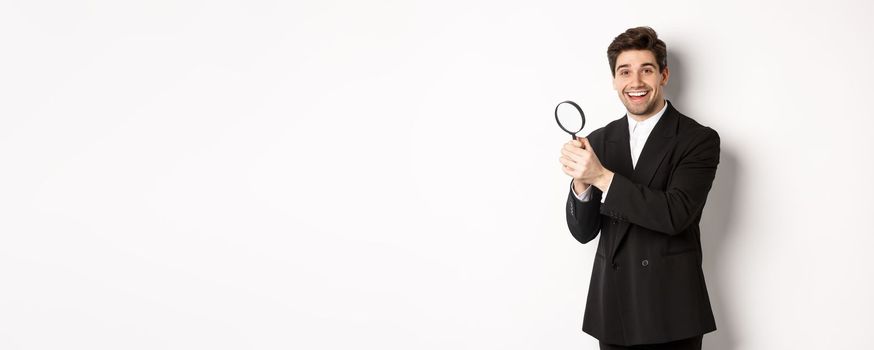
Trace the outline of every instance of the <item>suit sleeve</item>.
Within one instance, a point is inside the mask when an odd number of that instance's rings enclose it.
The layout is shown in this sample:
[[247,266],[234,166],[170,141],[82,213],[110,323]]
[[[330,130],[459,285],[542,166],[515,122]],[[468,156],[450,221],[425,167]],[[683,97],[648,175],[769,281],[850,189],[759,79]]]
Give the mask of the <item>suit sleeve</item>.
[[601,208],[601,212],[608,216],[635,224],[652,230],[670,235],[679,234],[691,225],[703,208],[714,178],[719,161],[720,139],[717,132],[705,127],[692,143],[690,150],[685,154],[672,171],[670,181],[664,191],[652,189],[644,185],[634,183],[628,178],[619,174],[615,174],[609,188],[609,193]]
[[600,230],[600,223],[601,215],[600,211],[601,203],[601,191],[591,186],[591,198],[587,201],[582,201],[577,198],[573,192],[572,187],[569,191],[566,208],[566,217],[569,229],[575,239],[584,244],[590,241],[596,237]]

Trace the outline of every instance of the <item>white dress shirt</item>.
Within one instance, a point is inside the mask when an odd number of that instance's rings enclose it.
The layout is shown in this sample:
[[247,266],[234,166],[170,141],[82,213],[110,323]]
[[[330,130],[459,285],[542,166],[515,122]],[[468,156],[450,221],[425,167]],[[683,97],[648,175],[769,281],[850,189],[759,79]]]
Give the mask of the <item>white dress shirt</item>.
[[[651,132],[666,110],[667,106],[667,101],[664,106],[659,112],[643,121],[639,122],[630,117],[627,117],[628,122],[630,147],[632,163],[633,167],[636,167],[637,162],[643,148]],[[571,190],[580,201],[586,202],[591,199],[592,187],[590,184],[581,194],[577,194],[574,190],[572,181],[571,186]],[[601,199],[602,204],[605,200],[609,188],[608,184],[608,188],[604,190]]]

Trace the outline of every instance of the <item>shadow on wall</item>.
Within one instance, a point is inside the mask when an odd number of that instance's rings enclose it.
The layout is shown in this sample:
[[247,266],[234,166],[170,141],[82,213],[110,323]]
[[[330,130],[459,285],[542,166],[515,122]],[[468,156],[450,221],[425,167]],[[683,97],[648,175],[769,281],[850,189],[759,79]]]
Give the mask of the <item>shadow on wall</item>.
[[[671,47],[668,52],[668,68],[670,72],[669,80],[667,85],[664,89],[668,100],[675,98],[679,101],[681,101],[686,97],[684,93],[684,85],[686,72],[683,70],[682,57],[677,57],[681,55],[675,48]],[[690,116],[694,119],[696,116]],[[677,109],[681,111],[683,111],[679,108]]]
[[738,187],[739,164],[737,158],[730,150],[722,149],[720,162],[714,184],[709,194],[707,203],[703,215],[701,224],[704,273],[717,324],[717,331],[705,337],[706,348],[718,350],[735,350],[737,342],[736,336],[733,332],[737,323],[732,317],[732,301],[727,291],[731,288],[724,272],[732,268],[726,264],[730,260],[724,248],[731,237],[732,223],[735,219],[735,197]]
[[[728,260],[724,247],[729,240],[735,218],[735,194],[738,189],[739,160],[737,156],[729,149],[722,147],[717,173],[705,207],[700,226],[703,254],[703,265],[707,287],[716,320],[717,330],[704,336],[703,349],[724,350],[737,350],[737,339],[734,332],[737,321],[732,318],[732,301],[728,292],[729,282],[721,272],[728,271],[731,267],[726,265]],[[671,47],[669,51],[668,64],[671,74],[669,82],[665,89],[669,100],[677,99],[675,104],[679,104],[678,110],[683,111],[682,106],[687,96],[683,93],[687,87],[688,76],[683,63],[683,50]],[[703,124],[708,124],[703,120],[697,120]],[[689,115],[694,119],[696,115]]]

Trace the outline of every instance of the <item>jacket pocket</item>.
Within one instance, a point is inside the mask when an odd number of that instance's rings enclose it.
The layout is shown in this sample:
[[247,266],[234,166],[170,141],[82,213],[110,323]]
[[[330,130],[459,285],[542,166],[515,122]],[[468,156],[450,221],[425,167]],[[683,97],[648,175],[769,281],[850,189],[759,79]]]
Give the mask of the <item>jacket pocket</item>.
[[693,253],[697,253],[697,249],[693,247],[689,248],[686,248],[674,251],[664,251],[661,255],[666,257],[669,256]]

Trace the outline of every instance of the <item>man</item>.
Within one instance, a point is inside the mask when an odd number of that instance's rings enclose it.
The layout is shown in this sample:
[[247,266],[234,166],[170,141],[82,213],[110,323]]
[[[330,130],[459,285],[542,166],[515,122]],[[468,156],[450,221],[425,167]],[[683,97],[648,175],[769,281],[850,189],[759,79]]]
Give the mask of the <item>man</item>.
[[600,349],[701,349],[703,335],[716,329],[701,266],[702,258],[699,224],[703,208],[719,163],[720,141],[717,132],[680,113],[664,97],[663,88],[669,81],[666,46],[651,27],[631,28],[616,37],[608,49],[608,58],[613,75],[613,86],[627,110],[626,116],[563,146],[560,160],[564,172],[573,178],[566,208],[567,224],[574,238],[585,244],[601,233],[594,262],[582,328],[585,332],[600,340]]

